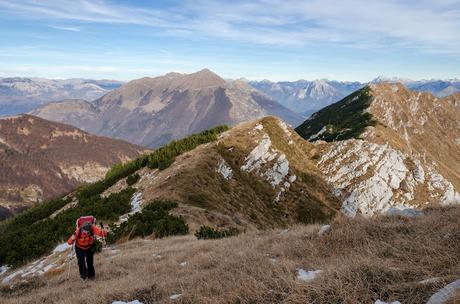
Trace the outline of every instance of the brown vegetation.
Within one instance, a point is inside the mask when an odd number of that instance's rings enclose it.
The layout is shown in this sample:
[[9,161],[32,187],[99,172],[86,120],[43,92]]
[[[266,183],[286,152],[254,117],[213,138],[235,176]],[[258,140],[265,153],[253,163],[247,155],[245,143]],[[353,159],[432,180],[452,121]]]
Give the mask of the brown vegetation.
[[[322,235],[318,234],[318,225],[292,227],[287,231],[252,232],[228,239],[200,241],[190,235],[159,240],[135,240],[104,251],[95,257],[98,276],[95,282],[81,282],[78,278],[76,265],[72,265],[70,280],[66,282],[64,273],[32,282],[12,289],[4,288],[1,292],[3,303],[110,303],[115,300],[139,300],[144,303],[169,303],[171,294],[183,294],[175,303],[374,303],[377,299],[407,303],[424,303],[436,291],[460,277],[460,264],[457,256],[460,251],[460,207],[427,210],[427,216],[418,218],[387,217],[383,216],[370,219],[358,217],[354,219],[340,217],[331,222],[331,229]],[[308,282],[299,281],[296,277],[296,269],[324,270],[315,280]],[[424,284],[419,281],[432,278],[439,279]],[[449,303],[458,303],[458,296]]]
[[[31,115],[21,115],[16,117],[0,119],[0,204],[14,213],[20,211],[19,207],[30,206],[34,204],[72,191],[78,186],[86,182],[93,182],[103,177],[107,171],[113,164],[137,157],[145,149],[141,147],[117,140],[92,135],[70,126],[45,120]],[[4,212],[0,210],[0,220]]]

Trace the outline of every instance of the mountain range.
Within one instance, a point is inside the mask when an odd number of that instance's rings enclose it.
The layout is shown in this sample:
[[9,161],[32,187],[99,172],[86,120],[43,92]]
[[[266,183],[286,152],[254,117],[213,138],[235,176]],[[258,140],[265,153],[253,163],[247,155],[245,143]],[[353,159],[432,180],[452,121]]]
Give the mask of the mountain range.
[[411,91],[401,84],[381,83],[368,85],[338,102],[328,106],[313,115],[295,130],[303,137],[315,143],[318,150],[318,167],[336,189],[337,195],[342,202],[342,212],[352,215],[361,214],[371,215],[392,209],[421,208],[430,205],[460,203],[460,196],[458,192],[460,188],[460,123],[460,93],[437,99],[432,93]]
[[399,78],[389,78],[380,76],[368,83],[340,81],[333,81],[325,79],[309,81],[303,80],[289,82],[285,81],[277,82],[272,82],[268,80],[256,81],[249,81],[248,83],[255,88],[271,97],[283,105],[297,113],[301,114],[307,117],[328,105],[341,99],[368,84],[372,84],[388,82],[395,83],[400,82],[410,89],[423,92],[429,92],[438,97],[444,97],[448,95],[460,92],[460,80],[455,79],[449,80],[421,80],[417,81]]
[[[192,302],[208,301],[210,295],[218,294],[224,302],[229,296],[220,292],[221,279],[226,279],[237,303],[248,287],[240,286],[241,270],[230,277],[225,274],[243,268],[247,285],[254,286],[254,273],[262,280],[270,273],[270,278],[256,288],[279,288],[279,294],[257,294],[246,298],[253,302],[276,302],[282,299],[303,303],[308,295],[313,302],[383,303],[379,299],[424,303],[455,278],[451,266],[458,252],[458,209],[460,181],[460,93],[438,98],[429,93],[411,90],[398,82],[369,84],[315,113],[294,129],[276,117],[265,117],[242,122],[230,128],[218,127],[175,141],[115,168],[101,180],[83,186],[53,203],[47,202],[0,225],[0,277],[7,291],[5,298],[11,303],[17,302],[16,295],[25,303],[43,302],[51,296],[47,283],[54,284],[53,294],[59,302],[69,296],[69,290],[64,285],[67,256],[66,245],[59,243],[72,232],[75,219],[82,214],[94,214],[108,223],[111,231],[107,240],[111,243],[98,257],[102,272],[92,287],[109,303],[123,297],[124,301],[163,302],[182,297]],[[223,82],[205,70],[207,76],[173,75],[151,81],[144,93],[150,91],[161,80],[176,91],[186,82],[188,89],[196,84],[198,96],[217,87],[228,91],[235,83]],[[121,107],[149,105],[138,103],[138,83],[134,82],[110,93],[96,102],[97,108],[111,107],[114,103]],[[219,283],[210,291],[203,292],[198,301],[195,294],[197,281],[207,285],[212,274]],[[164,281],[173,280],[166,288],[163,281],[152,277],[145,283],[145,274],[166,272]],[[290,285],[299,289],[295,299],[286,293]],[[189,275],[180,290],[175,282],[185,274]],[[104,284],[117,285],[127,296],[108,288]],[[234,236],[225,240],[205,241],[195,239],[228,237]],[[356,285],[359,291],[343,288],[344,283]],[[274,287],[270,286],[273,274],[279,278]],[[19,133],[30,133],[30,127],[21,127]],[[416,267],[406,261],[423,261]],[[142,288],[126,283],[136,281]],[[23,120],[39,119],[24,115]],[[178,274],[171,279],[171,268]],[[83,299],[80,290],[74,297]],[[197,272],[207,274],[197,279]],[[170,235],[170,240],[157,240]],[[77,281],[76,269],[72,278]]]
[[209,70],[205,69],[191,74],[170,73],[163,76],[152,78],[143,78],[131,81],[91,102],[79,99],[62,101],[45,105],[29,113],[49,120],[61,122],[75,126],[91,133],[129,141],[133,143],[149,147],[158,147],[172,140],[222,124],[234,125],[240,122],[269,115],[274,115],[293,125],[298,125],[304,118],[284,107],[269,97],[259,92],[244,82],[237,80],[228,82]]
[[84,99],[93,100],[103,95],[111,90],[121,86],[122,82],[113,80],[70,79],[57,79],[35,78],[12,77],[10,78],[0,78],[0,116],[25,113],[41,105],[54,101],[66,99]]
[[59,123],[49,121],[29,115],[21,115],[0,118],[0,219],[4,218],[49,199],[56,197],[74,190],[79,185],[94,182],[104,177],[109,168],[116,163],[125,162],[138,156],[146,149],[121,141],[92,135],[70,126]]

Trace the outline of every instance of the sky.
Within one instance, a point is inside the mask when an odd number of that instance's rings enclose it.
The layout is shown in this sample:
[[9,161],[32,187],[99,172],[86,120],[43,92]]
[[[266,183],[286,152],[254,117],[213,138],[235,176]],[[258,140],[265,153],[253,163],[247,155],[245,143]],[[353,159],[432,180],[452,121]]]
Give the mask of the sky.
[[269,79],[274,81],[322,78],[355,81],[368,81],[378,76],[397,77],[416,79],[443,79],[460,78],[460,0],[365,0],[234,0],[230,1],[208,0],[159,1],[107,0],[0,0],[0,77],[22,76],[27,77],[114,79],[127,80],[148,76],[157,76],[173,71],[187,74],[207,67],[225,78]]

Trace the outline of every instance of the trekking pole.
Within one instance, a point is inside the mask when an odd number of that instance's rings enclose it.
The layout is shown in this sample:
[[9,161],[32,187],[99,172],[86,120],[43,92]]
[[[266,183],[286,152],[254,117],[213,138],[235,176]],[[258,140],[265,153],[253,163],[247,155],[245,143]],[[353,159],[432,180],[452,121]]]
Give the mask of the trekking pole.
[[69,279],[70,273],[71,263],[73,259],[74,249],[74,244],[72,244],[72,249],[70,253],[70,257],[68,256],[67,270],[66,279],[66,283]]
[[102,233],[102,237],[103,243],[102,241],[103,247],[106,246],[106,241],[104,235],[104,227],[103,222],[100,222],[100,225]]

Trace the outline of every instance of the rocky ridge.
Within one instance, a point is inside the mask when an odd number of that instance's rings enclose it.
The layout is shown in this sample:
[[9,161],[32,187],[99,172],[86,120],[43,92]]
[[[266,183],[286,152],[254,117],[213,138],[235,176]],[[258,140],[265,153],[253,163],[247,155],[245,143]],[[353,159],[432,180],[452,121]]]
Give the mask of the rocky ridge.
[[[392,209],[421,208],[428,205],[460,203],[460,196],[458,192],[460,181],[458,173],[460,161],[458,134],[460,134],[458,102],[460,95],[455,95],[440,100],[429,93],[414,92],[399,84],[384,83],[369,86],[318,112],[296,129],[304,138],[314,141],[320,152],[318,158],[318,167],[336,189],[336,193],[342,202],[342,211],[350,215],[360,213],[368,215],[388,211]],[[350,109],[357,110],[358,115],[349,120],[342,116]]]

